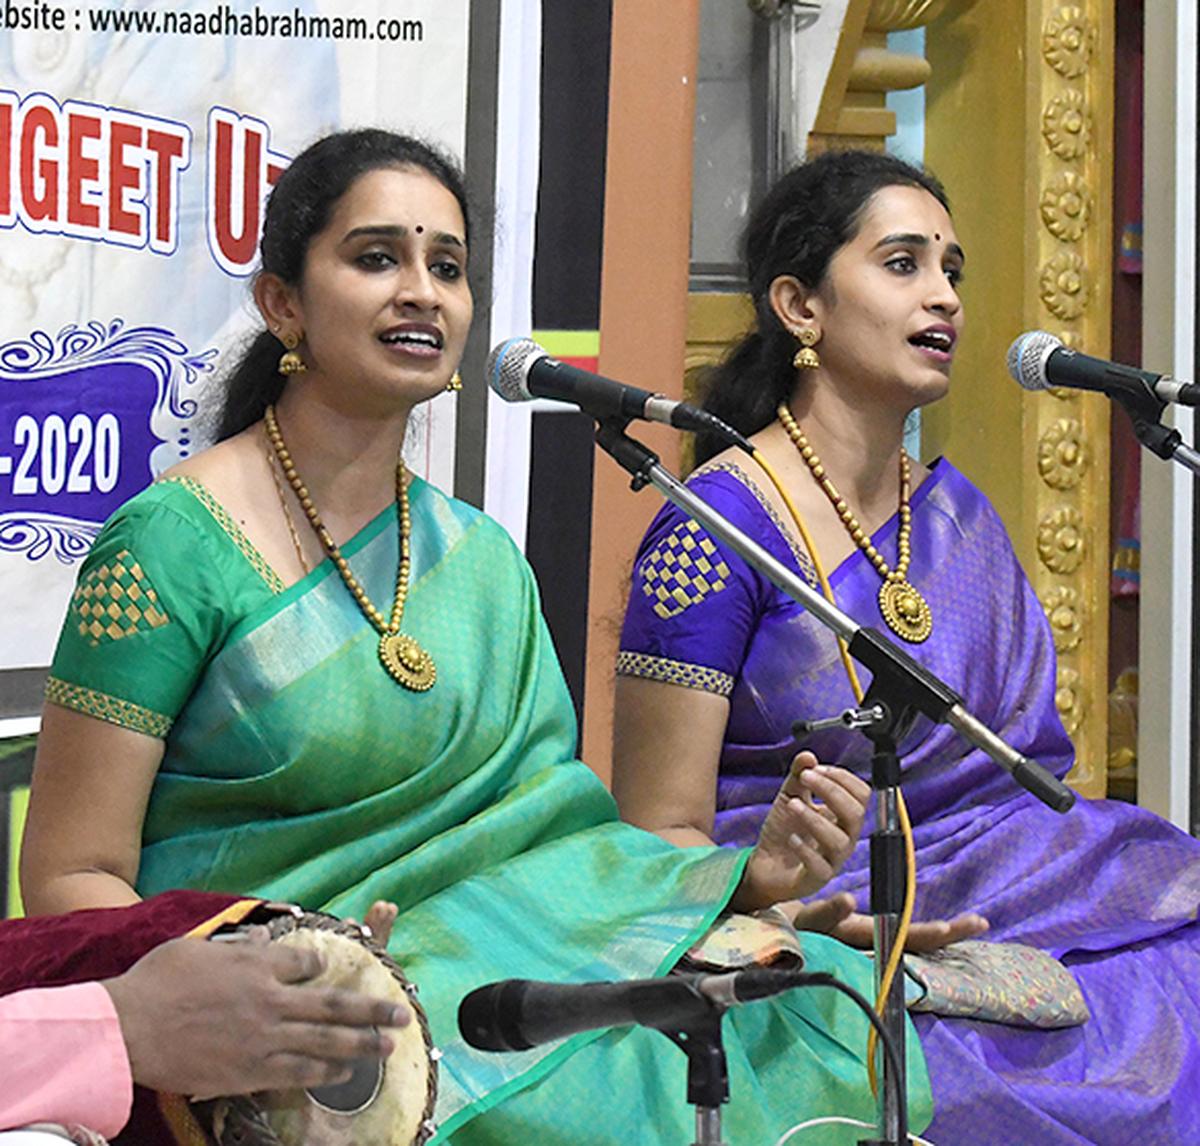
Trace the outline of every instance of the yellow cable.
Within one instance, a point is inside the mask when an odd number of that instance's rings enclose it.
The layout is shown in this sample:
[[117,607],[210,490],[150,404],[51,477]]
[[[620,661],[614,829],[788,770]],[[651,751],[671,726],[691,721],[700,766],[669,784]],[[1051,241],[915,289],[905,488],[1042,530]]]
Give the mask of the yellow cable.
[[[897,787],[897,811],[904,840],[907,879],[900,921],[893,950],[883,972],[875,1009],[882,1020],[887,999],[900,963],[910,927],[915,903],[916,870],[915,849],[911,824],[902,792]],[[836,603],[815,545],[798,508],[773,469],[759,450],[755,449],[751,455],[766,474],[783,500],[811,558],[823,596],[831,603]],[[845,641],[838,635],[837,640],[839,652],[857,702],[861,704],[864,693]],[[879,1093],[876,1066],[877,1034],[875,1028],[871,1027],[868,1040],[867,1055],[868,1074],[873,1095]]]

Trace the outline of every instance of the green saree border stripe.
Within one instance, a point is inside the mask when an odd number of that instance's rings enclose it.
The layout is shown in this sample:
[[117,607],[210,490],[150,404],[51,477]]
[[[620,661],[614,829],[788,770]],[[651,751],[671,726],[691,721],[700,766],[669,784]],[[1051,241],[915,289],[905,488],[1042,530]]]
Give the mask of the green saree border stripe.
[[[475,1118],[498,1106],[508,1098],[544,1079],[561,1063],[583,1047],[605,1035],[610,1028],[601,1028],[581,1033],[564,1041],[560,1047],[542,1057],[525,1071],[480,1098],[461,1108],[438,1126],[437,1137],[448,1136]],[[722,895],[714,901],[714,906],[704,914],[690,935],[671,948],[658,966],[653,977],[665,976],[702,935],[708,931],[726,908],[740,882],[752,850],[746,847],[736,855]]]
[[173,718],[127,700],[50,676],[47,680],[44,696],[46,700],[59,706],[135,731],[160,739],[165,738],[173,723]]
[[[331,559],[326,557],[303,578],[275,594],[270,602],[237,622],[230,631],[226,641],[227,646],[246,637],[313,590],[331,576],[339,576]],[[373,541],[391,525],[395,512],[395,503],[391,503],[340,548],[343,556],[349,560]],[[409,489],[411,507],[419,504],[430,495],[431,485],[414,474]],[[431,571],[432,566],[409,584],[409,597]],[[384,612],[392,604],[388,600]]]
[[162,479],[166,483],[179,484],[195,497],[206,509],[243,555],[258,575],[274,593],[281,593],[284,588],[282,580],[249,539],[229,513],[208,488],[194,478],[184,475]]

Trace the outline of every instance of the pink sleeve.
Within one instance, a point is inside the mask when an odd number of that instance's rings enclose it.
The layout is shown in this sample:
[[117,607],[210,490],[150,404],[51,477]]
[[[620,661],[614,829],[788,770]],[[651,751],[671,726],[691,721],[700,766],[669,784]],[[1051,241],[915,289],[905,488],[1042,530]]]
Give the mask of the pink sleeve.
[[0,1130],[38,1122],[77,1123],[108,1137],[114,1137],[128,1120],[132,1103],[132,1079],[118,1017],[107,990],[96,982],[63,987],[26,990],[0,998]]

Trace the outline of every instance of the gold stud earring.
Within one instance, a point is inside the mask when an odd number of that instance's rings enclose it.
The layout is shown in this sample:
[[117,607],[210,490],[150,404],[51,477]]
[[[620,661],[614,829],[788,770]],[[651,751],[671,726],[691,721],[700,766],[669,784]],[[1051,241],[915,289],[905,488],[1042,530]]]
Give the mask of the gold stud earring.
[[285,348],[285,352],[281,357],[277,368],[278,373],[286,377],[296,374],[306,372],[307,366],[296,350],[300,342],[300,337],[294,332],[288,331],[279,337]]
[[793,328],[792,332],[801,345],[793,357],[793,364],[796,369],[817,369],[820,365],[820,359],[818,354],[813,348],[819,340],[819,335],[813,328]]
[[463,384],[461,376],[457,369],[454,373],[446,386],[446,390],[452,392],[457,392],[462,390]]

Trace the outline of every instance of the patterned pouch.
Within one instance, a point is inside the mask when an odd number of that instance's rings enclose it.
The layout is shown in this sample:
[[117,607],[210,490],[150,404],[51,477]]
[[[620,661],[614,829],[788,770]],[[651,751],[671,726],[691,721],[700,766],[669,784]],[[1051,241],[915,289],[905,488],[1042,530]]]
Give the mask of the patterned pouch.
[[1048,953],[1023,944],[964,939],[928,955],[905,955],[904,963],[907,975],[924,993],[907,1003],[910,1010],[991,1021],[1026,1027],[1052,1029],[1081,1025],[1091,1016],[1079,986],[1067,968]]
[[751,915],[737,913],[721,916],[680,961],[679,969],[718,972],[756,965],[799,970],[804,961],[799,937],[784,912],[773,906]]

